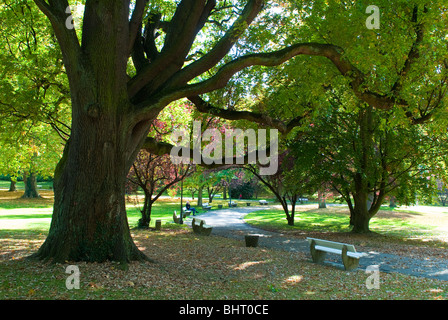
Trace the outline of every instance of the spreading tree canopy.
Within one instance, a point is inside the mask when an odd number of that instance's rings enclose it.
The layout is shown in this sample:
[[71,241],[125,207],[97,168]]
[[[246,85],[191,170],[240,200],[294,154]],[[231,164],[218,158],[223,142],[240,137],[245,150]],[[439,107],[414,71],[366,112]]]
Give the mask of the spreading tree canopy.
[[[275,67],[298,55],[325,57],[333,69],[343,76],[356,98],[366,102],[374,108],[388,109],[397,106],[409,111],[405,84],[421,41],[419,26],[424,24],[420,16],[440,16],[440,9],[437,4],[426,7],[415,5],[418,19],[411,28],[405,28],[411,40],[400,47],[404,63],[400,63],[393,85],[395,94],[384,93],[375,86],[370,86],[374,67],[354,64],[341,46],[327,41],[318,41],[312,37],[297,36],[294,31],[303,28],[307,18],[327,20],[325,10],[330,9],[329,13],[345,12],[338,2],[304,1],[279,2],[287,13],[284,18],[273,8],[277,1],[249,0],[245,1],[185,0],[176,1],[142,0],[131,1],[87,0],[79,28],[72,28],[68,0],[34,0],[35,4],[48,17],[60,48],[70,89],[71,105],[71,132],[62,157],[55,171],[55,199],[53,217],[48,237],[35,256],[42,259],[101,261],[109,259],[125,262],[145,258],[132,241],[126,217],[124,194],[126,176],[141,147],[151,148],[154,154],[170,151],[168,146],[147,138],[153,121],[163,109],[173,101],[188,98],[200,112],[211,113],[230,120],[243,119],[276,128],[282,133],[287,133],[304,118],[304,114],[294,114],[288,119],[280,119],[260,111],[225,109],[213,104],[207,93],[224,88],[233,76],[252,66]],[[364,30],[366,14],[357,13],[357,28]],[[344,32],[344,23],[340,20],[334,32]],[[403,13],[403,24],[407,25],[409,20]],[[390,2],[382,1],[384,5],[393,6]],[[344,6],[356,6],[350,2]],[[308,28],[314,27],[311,20]],[[401,6],[400,13],[406,12]]]

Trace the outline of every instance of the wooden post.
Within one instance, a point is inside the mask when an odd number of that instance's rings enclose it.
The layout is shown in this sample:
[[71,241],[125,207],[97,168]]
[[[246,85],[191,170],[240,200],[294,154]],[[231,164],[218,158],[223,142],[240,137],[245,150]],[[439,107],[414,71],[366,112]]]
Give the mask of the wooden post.
[[246,247],[257,247],[258,245],[258,243],[259,235],[246,235],[245,237]]
[[156,220],[155,225],[155,229],[157,230],[161,230],[161,222],[163,221],[159,220]]

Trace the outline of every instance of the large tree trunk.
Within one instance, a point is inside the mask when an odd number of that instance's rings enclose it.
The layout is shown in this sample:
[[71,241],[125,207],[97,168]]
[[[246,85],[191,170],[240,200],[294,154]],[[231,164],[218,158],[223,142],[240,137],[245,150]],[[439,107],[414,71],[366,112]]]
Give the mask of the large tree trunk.
[[10,192],[14,192],[17,191],[16,181],[15,180],[11,180],[10,187],[8,191]]
[[369,225],[371,218],[375,216],[379,209],[384,198],[384,192],[380,192],[378,196],[374,197],[366,191],[363,192],[359,191],[353,196],[354,200],[354,205],[351,209],[351,225],[353,225],[352,233],[371,233]]
[[203,194],[202,196],[203,191],[203,187],[201,186],[200,185],[198,192],[198,201],[197,203],[198,207],[202,206],[202,202]]
[[63,157],[58,165],[55,173],[54,188],[55,193],[54,212],[48,237],[35,257],[61,262],[66,261],[89,261],[102,262],[108,260],[118,261],[126,263],[132,260],[145,258],[132,241],[126,215],[124,189],[126,176],[129,166],[127,162],[125,148],[114,120],[107,121],[107,115],[96,125],[87,117],[81,117],[73,120],[72,135],[64,151]]
[[368,198],[368,192],[360,188],[361,180],[360,175],[356,176],[359,178],[357,181],[359,191],[358,189],[353,195],[354,204],[353,209],[351,213],[351,219],[350,221],[353,226],[352,233],[370,233],[369,225],[370,217],[369,213]]
[[326,201],[324,193],[322,191],[318,191],[318,208],[326,208]]
[[353,226],[352,231],[354,233],[369,233],[371,232],[369,226],[371,216],[366,206],[360,206],[355,204],[351,217],[351,222]]
[[141,212],[142,213],[142,217],[143,218],[139,219],[138,226],[140,228],[149,228],[150,223],[151,219],[151,214],[152,206],[153,202],[151,201],[152,195],[148,193],[145,193],[145,200],[144,206]]
[[22,194],[22,198],[39,198],[41,197],[37,189],[37,180],[36,176],[32,171],[28,174],[24,173],[23,176],[24,183],[25,187],[25,191],[23,195]]
[[352,232],[355,233],[369,233],[371,232],[369,226],[370,220],[371,218],[369,214],[367,209],[365,207],[364,209],[355,207],[355,212],[352,219],[353,223],[353,227]]
[[[85,9],[82,42],[80,46],[74,31],[60,26],[51,13],[47,14],[52,21],[56,34],[61,45],[70,86],[72,107],[72,121],[70,138],[65,148],[63,156],[55,171],[54,186],[55,197],[52,221],[47,239],[35,255],[37,258],[59,262],[70,261],[85,261],[100,262],[111,260],[124,263],[147,258],[138,249],[132,240],[128,224],[125,205],[125,187],[126,177],[149,130],[150,122],[157,116],[157,112],[143,121],[137,122],[132,116],[127,86],[128,79],[126,72],[129,50],[125,44],[129,42],[128,13],[126,2],[115,2],[105,10],[105,1],[89,2]],[[64,10],[64,2],[55,2],[49,10]],[[49,9],[42,4],[40,8],[45,11]]]

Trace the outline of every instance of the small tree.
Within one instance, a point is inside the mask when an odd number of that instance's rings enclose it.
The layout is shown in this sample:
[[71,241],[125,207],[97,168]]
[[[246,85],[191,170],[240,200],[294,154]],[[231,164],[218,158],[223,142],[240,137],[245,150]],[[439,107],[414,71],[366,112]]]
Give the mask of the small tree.
[[356,113],[346,112],[342,106],[338,105],[339,109],[335,109],[316,120],[314,128],[306,136],[298,140],[295,149],[297,154],[307,155],[316,159],[314,171],[320,181],[330,182],[332,186],[343,198],[347,202],[350,212],[350,224],[354,233],[370,233],[369,222],[376,215],[387,196],[394,196],[397,202],[409,204],[413,203],[417,194],[430,195],[433,181],[427,179],[432,174],[443,175],[439,164],[443,162],[446,134],[438,135],[428,126],[414,124],[412,125],[398,114],[387,111],[375,110],[367,105],[360,106]]
[[[255,165],[246,165],[245,168],[254,174],[276,197],[279,202],[280,202],[285,213],[288,225],[293,226],[295,218],[295,206],[299,198],[306,193],[311,193],[312,187],[311,175],[309,173],[310,163],[303,159],[305,161],[295,161],[297,160],[289,150],[287,150],[280,154],[278,159],[279,165],[277,172],[275,174],[263,176],[259,174],[259,168]],[[291,206],[291,210],[289,210],[289,203]]]
[[153,203],[166,191],[174,185],[186,177],[191,171],[189,165],[176,165],[172,163],[169,155],[161,155],[163,156],[154,155],[144,150],[141,150],[128,175],[128,190],[136,192],[140,187],[144,194],[144,204],[141,210],[142,217],[138,222],[138,228],[148,228],[151,220],[151,212]]

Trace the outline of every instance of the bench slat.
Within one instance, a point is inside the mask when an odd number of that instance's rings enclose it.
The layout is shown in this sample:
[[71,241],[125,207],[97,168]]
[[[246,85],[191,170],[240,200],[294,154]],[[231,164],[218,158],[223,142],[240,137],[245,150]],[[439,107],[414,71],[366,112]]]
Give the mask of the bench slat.
[[342,249],[344,245],[347,246],[347,250],[350,252],[354,252],[355,254],[356,250],[355,247],[353,245],[337,242],[330,241],[326,240],[311,238],[307,238],[310,244],[313,239],[317,245],[328,247],[330,248],[342,250]]
[[[316,245],[315,248],[315,250],[322,251],[330,253],[338,254],[342,254],[342,250]],[[347,256],[358,259],[366,255],[365,253],[349,252],[347,252]]]
[[318,245],[316,245],[315,248],[315,250],[327,252],[332,253],[338,254],[342,254],[342,250],[326,247]]

